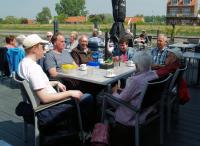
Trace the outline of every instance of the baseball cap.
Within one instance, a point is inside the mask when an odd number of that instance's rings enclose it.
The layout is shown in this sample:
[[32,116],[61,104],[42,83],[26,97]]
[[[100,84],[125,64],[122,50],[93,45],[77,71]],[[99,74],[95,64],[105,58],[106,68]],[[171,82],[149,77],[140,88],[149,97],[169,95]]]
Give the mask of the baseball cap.
[[49,42],[40,38],[42,37],[40,37],[36,34],[32,34],[30,35],[29,35],[24,39],[23,44],[24,48],[27,49],[32,47],[37,44],[41,43],[45,44]]
[[168,51],[173,53],[177,58],[181,59],[182,57],[182,53],[180,48],[173,48],[171,49],[167,49]]

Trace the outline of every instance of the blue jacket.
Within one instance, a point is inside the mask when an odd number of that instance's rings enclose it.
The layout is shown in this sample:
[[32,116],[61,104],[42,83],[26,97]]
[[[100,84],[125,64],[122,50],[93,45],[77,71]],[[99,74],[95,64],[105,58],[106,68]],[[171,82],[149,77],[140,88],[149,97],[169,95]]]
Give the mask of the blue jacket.
[[23,49],[19,48],[12,48],[8,49],[7,53],[7,57],[9,66],[10,72],[14,71],[17,72],[19,63],[24,57],[25,55],[25,51]]

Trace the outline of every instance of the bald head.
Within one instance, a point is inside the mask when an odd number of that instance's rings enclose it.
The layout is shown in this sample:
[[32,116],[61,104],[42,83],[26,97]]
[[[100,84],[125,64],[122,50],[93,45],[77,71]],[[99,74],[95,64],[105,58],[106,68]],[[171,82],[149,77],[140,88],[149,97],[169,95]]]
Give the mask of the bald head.
[[87,49],[88,43],[88,37],[86,35],[82,35],[79,39],[79,44],[82,49]]
[[164,34],[160,34],[158,37],[157,42],[157,47],[161,50],[166,46],[167,42],[167,38]]

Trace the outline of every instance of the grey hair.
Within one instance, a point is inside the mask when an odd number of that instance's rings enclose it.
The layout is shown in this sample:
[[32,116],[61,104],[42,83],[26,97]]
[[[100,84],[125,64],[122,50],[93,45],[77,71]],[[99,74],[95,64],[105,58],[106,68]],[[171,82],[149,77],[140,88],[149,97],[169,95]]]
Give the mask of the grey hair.
[[144,51],[139,51],[135,53],[133,60],[135,63],[138,71],[140,72],[149,71],[151,68],[152,60],[151,55]]
[[166,43],[168,41],[167,37],[163,34],[159,34],[158,37],[162,38]]

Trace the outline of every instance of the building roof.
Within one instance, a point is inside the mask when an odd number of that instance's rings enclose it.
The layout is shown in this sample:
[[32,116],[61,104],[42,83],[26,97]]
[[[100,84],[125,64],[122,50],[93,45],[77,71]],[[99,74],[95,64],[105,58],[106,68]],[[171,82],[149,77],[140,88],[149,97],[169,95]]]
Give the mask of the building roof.
[[125,20],[125,22],[129,23],[127,24],[139,22],[144,22],[144,17],[126,17]]
[[65,17],[65,22],[70,23],[81,23],[86,22],[86,17],[84,16],[74,16],[66,18]]

